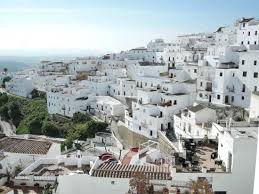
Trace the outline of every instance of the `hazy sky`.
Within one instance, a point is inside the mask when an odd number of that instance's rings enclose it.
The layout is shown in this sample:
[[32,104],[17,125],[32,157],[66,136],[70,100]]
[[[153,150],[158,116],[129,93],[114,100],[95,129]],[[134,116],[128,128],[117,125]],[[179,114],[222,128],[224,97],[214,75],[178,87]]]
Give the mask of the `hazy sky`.
[[11,54],[27,54],[30,52],[46,52],[50,53],[67,52],[75,53],[89,49],[95,51],[117,51],[145,45],[149,40],[157,38],[163,38],[169,41],[174,39],[175,36],[182,33],[215,31],[221,25],[225,25],[232,24],[237,18],[246,17],[259,17],[259,0],[0,0],[0,55]]

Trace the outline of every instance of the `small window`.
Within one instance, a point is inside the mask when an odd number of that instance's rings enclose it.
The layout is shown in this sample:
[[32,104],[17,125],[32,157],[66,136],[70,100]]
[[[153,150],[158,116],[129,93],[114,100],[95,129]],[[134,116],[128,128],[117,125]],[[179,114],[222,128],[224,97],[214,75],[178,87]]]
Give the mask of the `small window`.
[[177,100],[174,100],[174,105],[178,104],[177,103]]
[[254,78],[258,78],[258,72],[254,72]]
[[250,42],[250,41],[248,41],[247,43],[249,46]]
[[257,92],[257,86],[254,86],[254,92]]
[[244,100],[244,96],[242,96],[242,100]]
[[242,87],[242,92],[245,92],[245,84],[243,84]]
[[217,99],[220,99],[220,95],[217,95]]
[[241,41],[241,45],[245,44],[243,43],[245,42]]
[[141,126],[139,126],[139,130],[141,130]]
[[248,36],[250,36],[251,32],[250,34],[250,30],[248,33]]
[[204,82],[200,82],[200,86],[202,87],[203,83]]
[[221,78],[223,75],[223,73],[221,71],[220,74]]
[[194,73],[197,73],[197,69],[194,69]]
[[245,63],[245,60],[242,60],[242,65],[246,64]]
[[254,64],[255,67],[257,65],[257,61],[255,59]]
[[243,72],[243,77],[246,77],[247,76],[247,72],[245,72],[247,71]]
[[257,33],[259,32],[255,31],[255,35],[257,35]]
[[153,131],[151,129],[150,131],[150,136],[154,135],[153,134]]

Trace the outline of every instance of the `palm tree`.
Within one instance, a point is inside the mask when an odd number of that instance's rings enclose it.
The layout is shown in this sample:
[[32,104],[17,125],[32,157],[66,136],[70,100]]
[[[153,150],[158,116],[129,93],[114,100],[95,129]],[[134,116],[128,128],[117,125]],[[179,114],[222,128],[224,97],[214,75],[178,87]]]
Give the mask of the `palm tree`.
[[6,73],[7,73],[8,69],[6,67],[2,70]]
[[206,178],[198,178],[197,181],[191,181],[191,193],[194,194],[213,194],[213,192],[211,186]]

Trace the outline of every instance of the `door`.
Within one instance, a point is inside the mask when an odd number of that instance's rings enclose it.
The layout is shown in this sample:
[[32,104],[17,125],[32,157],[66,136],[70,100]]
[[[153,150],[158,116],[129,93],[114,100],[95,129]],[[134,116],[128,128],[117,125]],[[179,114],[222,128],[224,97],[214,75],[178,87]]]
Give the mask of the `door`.
[[229,99],[228,96],[225,96],[225,104],[228,104],[229,103]]

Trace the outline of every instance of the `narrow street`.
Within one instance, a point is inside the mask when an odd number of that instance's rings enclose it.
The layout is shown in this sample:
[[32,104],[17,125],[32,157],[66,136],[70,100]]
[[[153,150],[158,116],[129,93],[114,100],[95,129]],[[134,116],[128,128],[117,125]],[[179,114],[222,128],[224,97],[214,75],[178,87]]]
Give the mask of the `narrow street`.
[[0,118],[0,121],[1,133],[5,134],[7,136],[11,136],[15,134],[15,127],[13,126],[9,123],[5,121],[2,121]]

